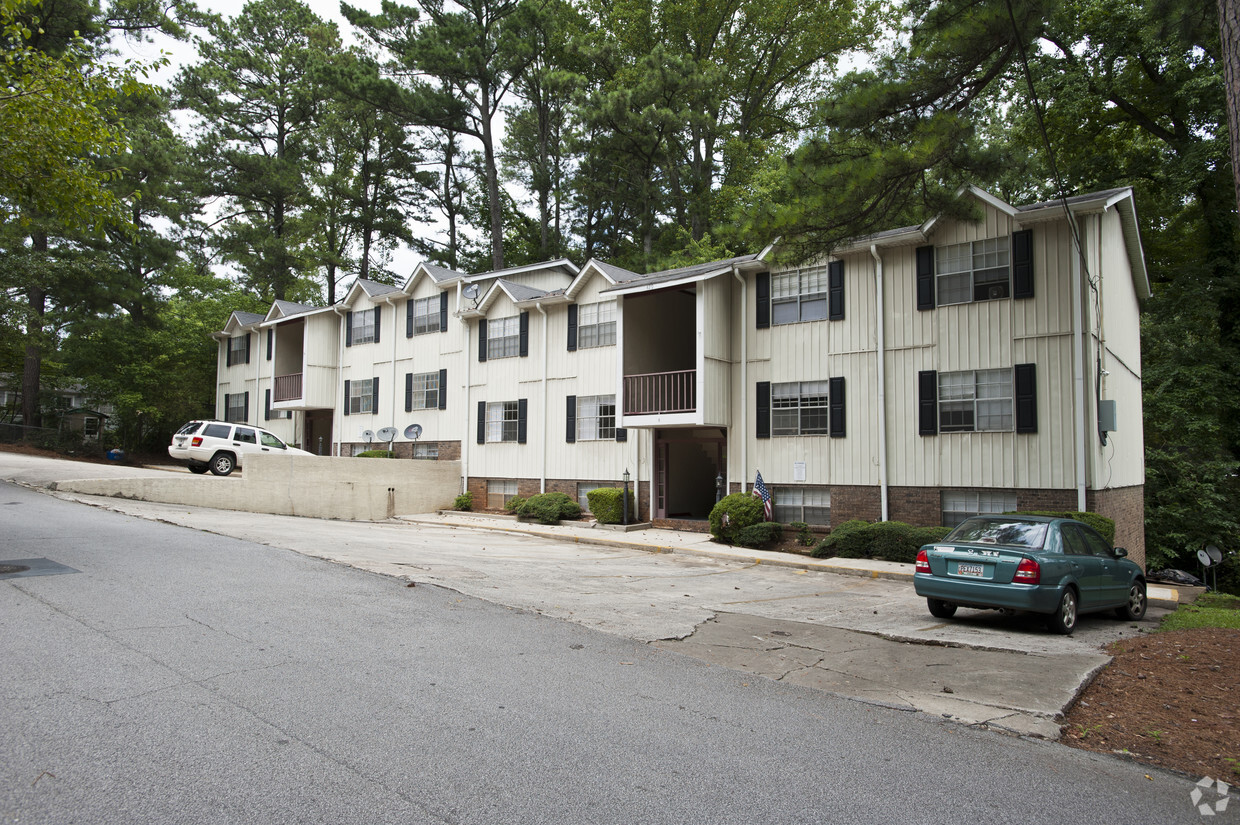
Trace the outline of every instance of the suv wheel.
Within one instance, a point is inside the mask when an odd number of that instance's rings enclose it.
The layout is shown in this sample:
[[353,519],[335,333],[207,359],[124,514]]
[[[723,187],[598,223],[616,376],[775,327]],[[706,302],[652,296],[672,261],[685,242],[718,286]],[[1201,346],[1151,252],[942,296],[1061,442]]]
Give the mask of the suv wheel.
[[208,465],[203,463],[191,463],[187,466],[190,472],[196,474],[202,474],[206,473],[208,469]]
[[210,470],[214,475],[221,476],[227,476],[232,472],[236,464],[235,458],[232,454],[224,452],[219,452],[214,455],[211,460],[209,466]]

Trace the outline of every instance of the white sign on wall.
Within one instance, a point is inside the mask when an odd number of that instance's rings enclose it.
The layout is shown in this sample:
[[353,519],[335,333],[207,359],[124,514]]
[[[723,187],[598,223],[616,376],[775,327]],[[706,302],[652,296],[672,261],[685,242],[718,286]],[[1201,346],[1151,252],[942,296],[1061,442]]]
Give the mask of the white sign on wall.
[[806,481],[806,462],[794,462],[793,469],[793,480],[797,482],[802,482]]

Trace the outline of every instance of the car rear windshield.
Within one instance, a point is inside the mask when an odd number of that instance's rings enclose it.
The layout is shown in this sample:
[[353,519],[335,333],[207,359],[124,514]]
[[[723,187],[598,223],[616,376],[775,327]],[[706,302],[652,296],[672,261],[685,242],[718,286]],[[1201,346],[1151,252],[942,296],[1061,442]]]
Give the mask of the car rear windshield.
[[203,422],[199,421],[191,421],[182,426],[176,433],[178,435],[188,435],[197,432],[198,428],[201,427]]
[[228,424],[210,424],[204,428],[202,435],[209,437],[223,438],[227,439],[230,435],[232,430],[232,425]]
[[967,520],[954,529],[944,540],[950,542],[995,544],[1034,548],[1042,548],[1048,526],[1046,522],[1030,521],[1007,518],[973,518]]

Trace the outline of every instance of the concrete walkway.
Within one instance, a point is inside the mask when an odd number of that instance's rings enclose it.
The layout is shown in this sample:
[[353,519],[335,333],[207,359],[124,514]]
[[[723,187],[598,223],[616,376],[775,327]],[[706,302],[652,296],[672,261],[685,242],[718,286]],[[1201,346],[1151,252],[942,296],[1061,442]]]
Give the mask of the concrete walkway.
[[934,620],[912,590],[910,565],[813,558],[715,545],[706,534],[667,530],[615,531],[585,523],[545,526],[499,517],[447,512],[376,522],[348,522],[239,512],[66,492],[74,479],[159,474],[157,470],[83,464],[0,452],[0,478],[117,512],[279,547],[419,584],[433,584],[502,605],[567,620],[735,670],[899,708],[931,713],[974,725],[1048,738],[1058,737],[1060,713],[1109,658],[1100,649],[1105,643],[1153,629],[1164,611],[1155,607],[1142,623],[1123,623],[1106,616],[1083,617],[1073,637],[1045,633],[1036,617],[1004,617],[992,611],[961,611],[953,621]]

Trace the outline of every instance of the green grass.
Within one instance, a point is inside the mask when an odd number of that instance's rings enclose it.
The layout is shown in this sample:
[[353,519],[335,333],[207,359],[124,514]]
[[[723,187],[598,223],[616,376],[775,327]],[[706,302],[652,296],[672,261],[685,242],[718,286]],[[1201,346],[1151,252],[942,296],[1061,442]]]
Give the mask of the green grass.
[[1240,597],[1216,593],[1204,593],[1192,604],[1180,605],[1177,610],[1164,618],[1159,630],[1171,630],[1205,628],[1223,628],[1240,629]]

